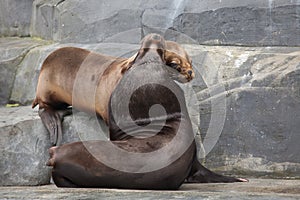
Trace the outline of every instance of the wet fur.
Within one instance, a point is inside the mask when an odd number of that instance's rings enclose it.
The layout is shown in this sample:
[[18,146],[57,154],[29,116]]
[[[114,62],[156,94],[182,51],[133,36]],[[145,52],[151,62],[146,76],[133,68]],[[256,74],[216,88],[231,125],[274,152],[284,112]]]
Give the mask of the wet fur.
[[[56,112],[60,112],[70,106],[79,110],[93,114],[94,112],[108,124],[108,105],[109,99],[113,91],[125,72],[131,67],[136,55],[129,58],[119,58],[105,55],[89,51],[84,49],[72,47],[65,47],[57,50],[50,54],[43,63],[40,73],[36,93],[36,97],[32,104],[32,109],[39,104],[39,114],[50,135],[50,139],[53,145],[60,145],[62,137],[62,131],[61,122],[63,118]],[[194,74],[190,59],[182,47],[175,42],[167,41],[167,49],[161,49],[164,56],[164,60],[166,64],[172,63],[172,67],[176,63],[177,69],[169,68],[168,72],[171,77],[182,82],[187,82],[194,78]],[[179,74],[180,65],[182,68]]]
[[[132,67],[124,75],[111,96],[109,107],[109,119],[110,135],[113,136],[119,135],[122,140],[118,140],[112,141],[116,146],[130,152],[146,153],[157,150],[170,143],[177,133],[183,136],[173,148],[178,148],[182,146],[188,146],[181,156],[169,165],[155,171],[139,173],[132,173],[115,170],[95,159],[87,150],[83,143],[79,142],[63,145],[59,147],[51,147],[50,152],[51,157],[47,165],[53,166],[52,176],[56,185],[62,187],[97,187],[116,188],[139,189],[178,189],[190,172],[196,152],[196,147],[193,138],[192,126],[187,111],[184,101],[184,96],[183,92],[177,84],[169,78],[168,73],[164,64],[160,53],[152,49],[142,49],[137,56]],[[166,122],[161,130],[153,129],[153,126],[148,127],[142,126],[150,121],[155,124],[160,124],[162,116],[158,115],[151,118],[145,114],[145,110],[157,103],[163,104],[167,112]],[[140,81],[154,81],[157,84],[148,84],[136,91],[135,96],[130,102],[130,106],[132,112],[130,116],[123,115],[122,110],[122,105],[114,102],[121,102],[124,96],[129,93],[133,92],[130,85],[139,84]],[[89,141],[84,144],[97,150],[95,151],[103,156],[110,156],[109,142],[101,141]],[[128,135],[126,130],[132,128],[126,123],[133,119],[141,127],[136,130],[134,137]],[[120,129],[120,124],[113,114],[112,109],[117,109],[122,117],[122,122],[126,129]],[[159,163],[161,159],[168,160],[175,156],[171,150],[154,161]],[[169,85],[180,99],[174,98],[171,91],[160,85]],[[122,158],[117,160],[125,160],[129,163],[134,162],[128,158]],[[149,137],[144,138],[145,134],[154,133]],[[179,102],[183,102],[184,107],[180,107]],[[159,41],[157,46],[164,41]],[[144,75],[143,80],[139,78]],[[144,163],[150,165],[155,163]]]
[[[145,48],[140,51],[135,60],[135,64],[139,67],[134,67],[128,70],[116,88],[111,97],[111,101],[109,109],[109,125],[112,142],[120,148],[130,152],[138,152],[142,153],[149,152],[159,149],[170,142],[176,134],[181,133],[186,136],[173,148],[178,148],[182,145],[190,145],[188,149],[175,161],[169,165],[159,170],[147,173],[129,173],[116,170],[106,166],[91,156],[82,142],[73,143],[50,148],[50,158],[48,165],[53,167],[52,175],[56,185],[62,187],[105,187],[139,189],[178,189],[185,179],[189,182],[230,182],[245,181],[245,180],[216,174],[202,166],[196,158],[196,149],[194,141],[189,143],[188,138],[193,137],[191,125],[185,104],[181,109],[177,102],[184,102],[184,96],[181,90],[169,77],[162,63],[164,59],[159,52],[155,53],[153,50]],[[126,94],[131,93],[129,85],[138,83],[138,82],[146,79],[154,81],[155,85],[151,84],[139,89],[130,103],[131,112],[131,116],[122,116],[123,130],[120,129],[120,121],[115,119],[112,112],[112,108],[122,111],[121,104],[114,102],[120,102]],[[143,126],[151,121],[160,123],[160,116],[156,116],[151,119],[145,114],[152,104],[161,103],[167,111],[167,120],[163,128],[159,131],[152,128],[146,128]],[[84,144],[95,148],[97,153],[107,156],[111,156],[107,141],[89,141]],[[128,133],[133,127],[126,126],[126,122],[132,119],[142,127],[135,131],[134,137]],[[173,97],[169,91],[159,85],[169,85],[176,92],[178,99]],[[173,156],[171,151],[158,159],[168,159]],[[183,129],[178,130],[179,124],[183,125]],[[125,158],[130,164],[132,160]],[[144,75],[143,80],[139,77]],[[154,70],[157,74],[150,72]]]

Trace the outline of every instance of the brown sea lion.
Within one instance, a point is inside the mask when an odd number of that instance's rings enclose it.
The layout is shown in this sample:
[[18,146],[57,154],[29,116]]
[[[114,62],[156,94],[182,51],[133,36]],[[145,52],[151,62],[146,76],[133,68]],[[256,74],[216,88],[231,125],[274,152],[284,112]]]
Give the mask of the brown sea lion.
[[[162,51],[150,49],[144,44],[133,63],[133,67],[126,72],[112,94],[109,106],[109,126],[112,143],[121,149],[138,154],[134,157],[127,156],[113,150],[110,142],[98,141],[79,142],[51,148],[48,165],[53,167],[52,175],[56,185],[62,187],[102,187],[148,189],[177,189],[186,178],[188,182],[241,182],[246,180],[216,174],[202,166],[196,158],[196,150],[190,120],[188,115],[182,90],[171,80],[164,65]],[[162,105],[167,113],[155,112],[149,117],[150,107],[157,104]],[[153,157],[149,158],[146,153],[158,151],[165,146],[169,146],[169,150]],[[157,169],[154,167],[167,160],[171,160],[165,166]],[[104,163],[102,159],[112,159],[116,164],[111,166],[109,160]],[[123,99],[130,94],[132,94],[128,104]],[[149,167],[156,170],[145,172],[141,169]],[[127,172],[130,167],[137,171]],[[126,112],[128,105],[130,112]],[[152,43],[156,40],[152,38]],[[174,141],[173,145],[168,145]],[[130,122],[133,118],[134,123]],[[153,71],[157,73],[149,73]]]
[[[110,135],[123,139],[116,141],[89,141],[72,143],[50,148],[50,158],[48,165],[53,166],[52,175],[55,184],[60,187],[94,187],[140,189],[178,189],[190,172],[196,151],[192,127],[185,103],[183,91],[170,77],[164,59],[164,51],[165,45],[164,40],[160,35],[153,34],[148,36],[143,40],[142,47],[134,60],[132,67],[125,72],[121,80],[117,85],[111,96],[109,106],[109,123]],[[160,104],[164,108],[164,112],[158,109],[149,115],[152,106]],[[130,98],[126,101],[128,94]],[[114,150],[116,148],[122,150]]]
[[[32,104],[33,109],[37,105],[39,105],[39,114],[43,122],[50,134],[50,138],[53,145],[58,145],[61,143],[62,133],[61,122],[64,112],[59,112],[59,110],[63,110],[71,105],[75,108],[79,110],[91,113],[96,112],[107,124],[108,120],[108,102],[112,92],[125,72],[131,67],[135,55],[130,58],[117,58],[89,51],[84,49],[72,47],[67,47],[56,50],[47,57],[42,66],[39,77],[36,92],[36,97]],[[191,60],[183,48],[179,44],[170,41],[166,41],[166,48],[164,56],[164,62],[170,67],[169,74],[172,78],[181,82],[186,82],[192,80],[195,74],[192,68]],[[177,69],[176,73],[172,68]],[[74,94],[75,89],[78,92]],[[74,89],[74,84],[77,87]]]

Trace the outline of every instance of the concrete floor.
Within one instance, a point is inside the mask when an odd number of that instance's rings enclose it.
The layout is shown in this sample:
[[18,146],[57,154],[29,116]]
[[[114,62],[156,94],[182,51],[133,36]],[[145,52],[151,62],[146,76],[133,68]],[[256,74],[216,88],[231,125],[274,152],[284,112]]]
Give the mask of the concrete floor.
[[69,200],[80,199],[80,200],[87,199],[118,199],[127,200],[138,199],[145,200],[176,199],[202,199],[206,200],[223,199],[238,200],[242,199],[259,200],[277,200],[281,199],[288,200],[290,199],[295,200],[300,200],[300,180],[265,179],[250,179],[249,183],[218,184],[184,184],[178,191],[157,191],[135,190],[103,189],[86,189],[82,188],[78,189],[74,188],[58,188],[54,185],[50,185],[34,187],[0,187],[0,199],[32,199],[30,200],[39,199],[65,199]]

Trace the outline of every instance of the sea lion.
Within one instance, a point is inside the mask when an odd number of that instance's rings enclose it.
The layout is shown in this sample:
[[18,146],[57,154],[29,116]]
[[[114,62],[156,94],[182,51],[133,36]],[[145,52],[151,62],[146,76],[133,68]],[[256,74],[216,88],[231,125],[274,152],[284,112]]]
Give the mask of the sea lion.
[[[77,142],[50,148],[50,158],[48,165],[53,167],[52,176],[55,184],[60,187],[94,187],[140,189],[178,189],[190,172],[196,152],[196,147],[192,127],[187,110],[183,92],[179,86],[170,78],[164,58],[165,43],[162,37],[156,34],[150,34],[143,41],[142,46],[134,60],[131,68],[126,71],[112,93],[109,104],[109,118],[108,123],[111,136],[121,139],[117,141],[97,141]],[[160,104],[164,109],[164,113],[159,109],[149,114],[152,106]],[[115,154],[112,146],[122,149]],[[106,159],[116,163],[113,168],[113,163],[107,164]],[[125,99],[129,95],[128,103]],[[148,156],[153,154],[158,156]]]
[[[62,187],[103,187],[145,189],[176,189],[181,185],[184,180],[195,183],[220,182],[243,182],[247,180],[220,175],[212,172],[200,164],[196,157],[196,149],[192,131],[191,123],[187,111],[182,90],[171,80],[167,72],[167,68],[163,66],[163,52],[151,49],[142,47],[134,61],[133,66],[140,66],[130,68],[124,75],[120,82],[112,94],[109,106],[109,124],[110,136],[112,143],[120,148],[129,152],[141,153],[139,156],[132,158],[114,152],[109,144],[111,142],[99,141],[78,142],[50,148],[50,158],[48,165],[53,167],[52,175],[56,185]],[[141,163],[136,161],[142,159],[147,155],[145,153],[156,151],[170,143],[178,134],[180,138],[175,144],[169,145],[172,149],[160,155]],[[101,157],[110,158],[117,163],[115,167],[122,167],[130,164],[138,168],[135,173],[117,170],[95,158]],[[145,168],[145,165],[150,164],[150,168],[166,160],[174,161],[162,168],[145,173],[145,172],[138,173],[140,169]],[[150,107],[154,104],[162,104],[166,111],[165,118],[159,111],[150,116],[148,115]],[[126,114],[127,103],[124,107],[124,96],[131,94],[129,106],[130,112]],[[152,84],[144,84],[140,82],[152,81]],[[129,121],[133,119],[136,126]],[[155,41],[152,36],[151,45]],[[143,87],[134,87],[137,85],[143,85]],[[157,74],[151,73],[154,70]],[[89,152],[93,150],[93,155]],[[162,128],[159,125],[164,124]]]
[[[89,51],[84,49],[72,47],[67,47],[56,50],[47,57],[42,65],[38,81],[36,92],[36,97],[32,104],[32,108],[39,104],[39,114],[43,122],[50,134],[50,138],[53,145],[58,145],[61,143],[62,135],[61,121],[63,117],[67,112],[64,112],[67,107],[72,105],[75,109],[91,113],[95,112],[99,116],[108,124],[108,102],[112,92],[125,72],[131,67],[135,55],[130,58],[118,58]],[[166,41],[166,47],[164,57],[164,62],[170,66],[169,70],[169,75],[176,80],[183,82],[187,82],[193,79],[195,74],[192,68],[191,60],[183,48],[175,42]],[[74,90],[76,90],[78,95],[74,95]],[[177,69],[176,73],[172,68]],[[76,83],[76,88],[73,87]]]

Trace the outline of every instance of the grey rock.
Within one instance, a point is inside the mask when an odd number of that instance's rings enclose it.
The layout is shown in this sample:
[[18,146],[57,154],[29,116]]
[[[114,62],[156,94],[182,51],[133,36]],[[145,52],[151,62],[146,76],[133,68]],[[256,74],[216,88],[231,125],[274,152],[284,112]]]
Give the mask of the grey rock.
[[0,164],[0,168],[1,172],[0,177],[0,185],[4,186],[21,185],[38,185],[49,184],[50,180],[50,169],[45,165],[48,158],[48,149],[50,146],[48,135],[37,115],[29,108],[25,107],[20,107],[16,108],[0,108],[1,112],[0,119],[0,132],[1,136],[0,141],[0,155],[1,159]]
[[47,39],[51,39],[56,41],[67,42],[88,43],[92,43],[110,40],[114,39],[119,42],[124,41],[131,43],[138,43],[141,38],[141,33],[140,28],[142,11],[139,9],[140,1],[127,1],[125,4],[118,1],[109,1],[111,2],[91,0],[88,3],[80,1],[64,1],[54,0],[50,1],[40,0],[36,0],[33,5],[32,35],[41,37]]
[[37,187],[0,187],[0,195],[5,199],[40,199],[41,197],[47,199],[65,199],[69,200],[78,199],[106,199],[111,200],[115,199],[134,200],[145,200],[154,199],[158,200],[171,199],[185,199],[189,200],[200,199],[204,199],[208,200],[213,199],[234,200],[238,200],[242,199],[247,200],[296,200],[300,198],[299,189],[300,185],[299,180],[267,179],[252,179],[247,183],[217,184],[183,184],[177,191],[134,190],[108,189],[100,188],[96,189],[82,188],[58,188],[54,185],[41,186]]
[[0,105],[2,105],[6,104],[9,100],[17,71],[18,70],[18,66],[21,62],[26,54],[33,48],[41,44],[43,42],[30,39],[6,38],[0,38],[0,86],[1,84],[0,91]]
[[0,36],[29,36],[30,34],[30,28],[31,16],[32,6],[33,0],[24,0],[20,1],[16,0],[2,0],[0,3]]
[[280,3],[277,4],[277,1],[268,1],[273,3],[267,7],[260,7],[256,4],[251,3],[251,4],[242,6],[231,4],[222,6],[221,2],[216,8],[213,4],[211,8],[206,10],[207,11],[195,10],[198,6],[194,6],[192,13],[188,10],[177,17],[174,21],[173,29],[183,34],[185,34],[202,44],[219,45],[236,45],[259,46],[300,46],[299,17],[300,4],[296,3],[287,5]]
[[13,84],[15,78],[15,74],[17,69],[17,66],[21,60],[21,58],[17,59],[15,59],[11,61],[1,61],[0,66],[0,82],[1,86],[0,91],[0,105],[3,105],[7,103],[9,99]]
[[45,47],[43,46],[36,48],[32,49],[24,58],[22,62],[21,64],[20,62],[19,68],[15,76],[15,80],[13,86],[10,98],[11,101],[14,102],[20,103],[22,105],[27,105],[31,104],[35,96],[36,87],[40,69],[42,64],[46,57],[51,51],[55,50],[56,45],[54,44],[55,45],[50,45]]
[[173,39],[180,42],[191,43],[226,45],[269,46],[300,46],[299,27],[299,17],[300,3],[296,1],[272,0],[274,1],[241,1],[235,0],[221,1],[217,0],[209,1],[182,0],[172,1],[157,1],[131,0],[123,4],[116,0],[110,2],[91,0],[87,3],[81,1],[37,0],[33,2],[31,30],[31,35],[62,42],[92,43],[99,42],[107,42],[138,43],[143,36],[151,32],[161,33],[169,39]]
[[[205,82],[194,83],[194,90],[199,102],[200,122],[200,130],[203,141],[203,147],[200,152],[200,157],[205,158],[206,166],[223,172],[230,171],[236,174],[241,173],[262,176],[279,176],[284,177],[289,176],[300,177],[299,148],[295,141],[299,140],[299,124],[300,100],[299,90],[300,86],[299,73],[299,48],[294,48],[283,50],[279,48],[259,48],[254,52],[254,48],[226,47],[210,47],[205,58],[193,56],[199,74]],[[197,51],[191,51],[192,56]]]
[[[300,178],[300,167],[299,163],[300,159],[299,153],[299,146],[296,144],[300,137],[298,133],[299,127],[299,114],[300,110],[299,103],[299,99],[292,98],[286,88],[265,88],[241,88],[230,91],[230,95],[226,97],[226,113],[225,122],[222,127],[222,131],[215,147],[208,155],[205,159],[206,163],[210,168],[222,171],[228,170],[235,174],[247,174],[253,176],[293,177]],[[200,104],[202,112],[202,118],[206,119],[203,124],[203,128],[207,127],[208,123],[206,123],[211,115],[210,110],[212,105],[206,104]],[[204,137],[210,137],[207,131]]]
[[[198,156],[209,168],[219,171],[250,176],[299,177],[300,171],[298,150],[299,128],[300,82],[299,78],[300,48],[296,47],[232,47],[193,45],[183,45],[192,58],[197,77],[190,83],[182,85],[185,91],[187,103],[199,146],[199,152]],[[65,46],[75,46],[110,55],[128,57],[134,54],[137,50],[139,45],[121,43],[81,44],[68,43],[64,44],[55,43],[31,48],[19,65],[12,93],[11,100],[25,104],[30,104],[34,97],[37,79],[42,62],[48,54],[58,48]],[[63,139],[64,143],[82,140],[97,139],[106,140],[108,131],[94,116],[75,112],[75,115],[69,116],[64,119],[63,130],[64,134]],[[7,133],[14,132],[12,126],[22,126],[18,124],[26,123],[16,135],[25,135],[43,128],[44,134],[48,136],[35,112],[34,123],[39,123],[38,128],[29,129],[27,124],[34,122],[22,121],[1,130]],[[19,53],[8,49],[11,55],[19,55]],[[29,107],[26,112],[33,113]],[[17,116],[12,117],[5,121],[10,121]],[[8,114],[1,115],[6,119]],[[6,58],[3,52],[2,59]],[[18,113],[19,117],[24,115]],[[48,156],[46,150],[44,155]]]
[[[5,108],[0,108],[0,132],[1,136],[0,141],[0,172],[0,186],[11,186],[15,185],[26,186],[50,184],[51,169],[45,165],[49,158],[48,150],[51,146],[48,133],[40,119],[37,112],[37,109],[32,110],[30,106],[25,107]],[[103,140],[107,140],[107,135],[108,131],[103,121],[98,121],[97,118],[84,113],[74,111],[73,116],[66,116],[63,123],[63,144],[77,141],[94,140],[92,139]]]
[[67,116],[64,118],[63,127],[63,137],[62,144],[79,141],[100,140],[104,140],[108,141],[109,135],[108,136],[109,131],[108,128],[103,120],[99,119],[95,116],[73,110],[73,115]]
[[246,7],[267,8],[271,9],[275,7],[283,6],[299,4],[298,3],[297,1],[276,0],[254,0],[250,1],[248,0],[244,1],[236,0],[207,0],[203,1],[191,0],[184,0],[184,6],[185,6],[184,10],[187,11],[187,10],[193,13],[200,12],[216,10],[222,8]]
[[272,46],[300,46],[299,21],[300,3],[296,1],[275,0],[271,1],[241,1],[235,0],[221,1],[217,0],[207,1],[184,0],[170,1],[159,1],[131,0],[123,4],[116,0],[109,1],[111,2],[91,0],[87,3],[82,1],[46,0],[28,0],[20,2],[7,0],[1,2],[0,26],[0,36],[35,36],[64,43],[68,42],[85,43],[107,42],[138,43],[143,36],[151,32],[157,32],[180,42],[223,45]]

